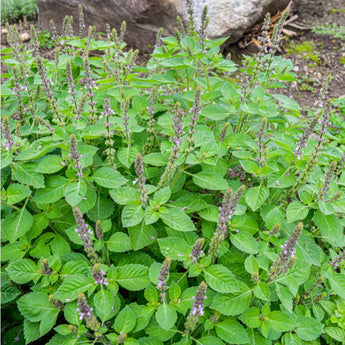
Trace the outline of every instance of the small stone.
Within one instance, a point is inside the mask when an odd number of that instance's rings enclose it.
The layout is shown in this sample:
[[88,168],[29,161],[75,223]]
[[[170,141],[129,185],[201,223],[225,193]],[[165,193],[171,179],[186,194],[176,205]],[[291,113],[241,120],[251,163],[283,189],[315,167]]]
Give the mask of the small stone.
[[25,42],[31,39],[30,35],[28,35],[30,34],[26,32],[21,34],[20,35],[20,40],[23,42]]

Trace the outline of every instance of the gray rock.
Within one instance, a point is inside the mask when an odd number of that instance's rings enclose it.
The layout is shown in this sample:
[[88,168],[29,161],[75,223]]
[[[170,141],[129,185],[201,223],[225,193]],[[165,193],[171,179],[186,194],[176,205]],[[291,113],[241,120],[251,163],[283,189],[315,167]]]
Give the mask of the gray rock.
[[[157,32],[160,27],[164,27],[164,35],[173,35],[176,24],[176,15],[180,16],[185,23],[189,20],[184,0],[86,0],[82,2],[86,26],[96,25],[98,31],[105,31],[105,24],[109,23],[111,27],[119,29],[123,20],[127,21],[127,30],[125,40],[129,46],[135,47],[147,52],[154,43]],[[229,43],[237,41],[243,34],[257,22],[262,19],[266,12],[273,14],[287,6],[289,0],[194,0],[193,6],[196,22],[199,23],[203,8],[207,3],[210,20],[207,35],[214,38],[226,36],[230,36]],[[64,17],[71,14],[74,18],[74,24],[75,32],[78,33],[78,5],[81,0],[37,0],[39,12],[39,20],[43,29],[49,29],[49,20],[53,19],[59,31]]]

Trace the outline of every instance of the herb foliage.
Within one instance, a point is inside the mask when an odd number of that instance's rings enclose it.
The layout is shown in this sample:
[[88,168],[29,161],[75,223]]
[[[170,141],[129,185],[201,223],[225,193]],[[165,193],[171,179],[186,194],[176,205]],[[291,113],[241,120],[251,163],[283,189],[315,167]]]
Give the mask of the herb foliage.
[[[279,24],[269,50],[264,47],[255,57],[245,57],[242,68],[221,55],[219,46],[227,39],[208,39],[205,35],[207,19],[205,10],[200,31],[196,31],[190,6],[190,20],[186,28],[181,25],[175,37],[158,37],[155,49],[145,67],[134,64],[138,51],[127,50],[124,42],[125,24],[119,32],[108,29],[107,37],[95,38],[95,27],[83,39],[82,10],[80,36],[73,35],[70,18],[66,16],[62,34],[57,35],[52,22],[52,35],[57,45],[55,62],[39,57],[37,43],[30,51],[18,43],[16,27],[10,29],[11,48],[2,50],[2,61],[11,68],[1,89],[3,105],[1,166],[2,238],[2,305],[6,327],[3,338],[5,343],[30,343],[38,339],[48,345],[95,344],[157,345],[162,344],[333,344],[343,342],[345,331],[345,304],[344,229],[345,221],[344,122],[340,115],[342,100],[324,102],[322,93],[313,107],[306,112],[291,98],[279,92],[296,80],[291,61],[274,55]],[[233,82],[235,71],[240,72],[241,82]]]

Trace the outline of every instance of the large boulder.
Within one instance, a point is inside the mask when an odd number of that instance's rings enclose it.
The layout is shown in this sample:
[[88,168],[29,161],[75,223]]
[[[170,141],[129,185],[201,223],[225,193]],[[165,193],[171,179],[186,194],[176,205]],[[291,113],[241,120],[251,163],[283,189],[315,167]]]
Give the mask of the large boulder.
[[[49,22],[52,18],[59,29],[65,15],[73,15],[76,32],[78,32],[78,4],[82,3],[86,26],[95,25],[98,31],[105,31],[105,24],[109,23],[111,27],[119,28],[124,20],[128,23],[125,41],[131,46],[147,52],[154,43],[157,32],[160,27],[164,27],[164,35],[172,35],[176,26],[176,16],[179,15],[185,23],[189,20],[185,0],[85,0],[81,2],[77,0],[37,0],[39,21],[43,29],[49,29]],[[257,22],[262,19],[266,12],[273,14],[278,10],[284,9],[290,0],[194,0],[193,7],[196,23],[200,22],[200,18],[203,8],[207,4],[210,20],[207,34],[212,38],[230,36],[229,43],[237,41],[242,35],[247,30]]]

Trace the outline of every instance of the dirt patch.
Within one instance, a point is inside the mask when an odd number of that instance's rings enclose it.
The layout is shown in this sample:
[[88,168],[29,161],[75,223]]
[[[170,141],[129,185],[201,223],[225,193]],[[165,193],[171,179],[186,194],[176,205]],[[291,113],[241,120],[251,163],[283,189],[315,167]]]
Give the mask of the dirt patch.
[[[345,26],[345,2],[338,0],[297,0],[293,8],[293,13],[298,16],[297,22],[311,29],[305,30],[292,29],[297,33],[297,35],[283,42],[280,53],[283,57],[291,59],[294,65],[294,72],[299,76],[299,82],[290,91],[293,98],[303,106],[308,107],[312,105],[327,79],[330,73],[332,77],[327,90],[327,96],[333,98],[337,98],[345,95],[345,33],[340,39],[328,34],[315,33],[312,29],[320,25],[328,25]],[[241,49],[237,44],[228,48],[227,52],[230,52],[234,61],[238,63],[241,61],[243,55],[252,55],[259,50],[253,45]]]

